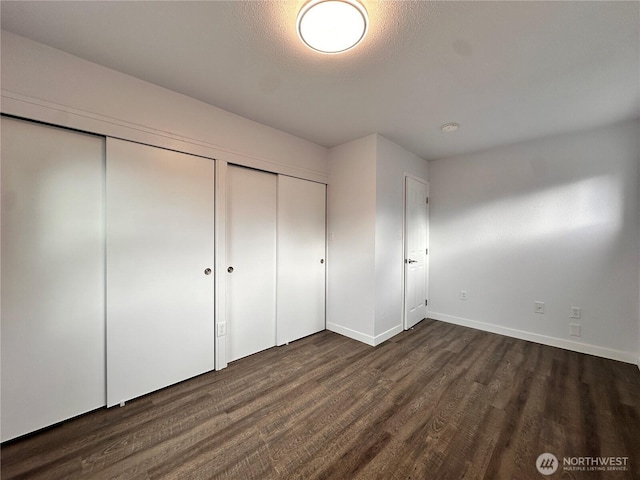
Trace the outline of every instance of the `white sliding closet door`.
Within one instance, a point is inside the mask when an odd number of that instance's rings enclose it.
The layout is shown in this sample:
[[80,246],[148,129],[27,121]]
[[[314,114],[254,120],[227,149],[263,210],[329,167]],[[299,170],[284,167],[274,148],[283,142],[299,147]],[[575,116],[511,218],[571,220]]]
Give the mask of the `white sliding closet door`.
[[325,329],[325,231],[326,187],[322,184],[280,175],[278,179],[278,214],[277,311],[277,344],[281,345]]
[[107,406],[145,394],[214,369],[214,274],[204,272],[214,266],[214,161],[199,157],[108,138],[107,148]]
[[226,241],[228,270],[226,289],[227,295],[226,304],[228,361],[233,361],[271,347],[275,346],[276,284],[276,199],[277,175],[230,165],[228,169],[226,227],[227,236]]
[[1,414],[2,442],[105,405],[104,223],[103,208],[104,186],[104,138],[8,118],[1,118],[2,195],[1,210]]

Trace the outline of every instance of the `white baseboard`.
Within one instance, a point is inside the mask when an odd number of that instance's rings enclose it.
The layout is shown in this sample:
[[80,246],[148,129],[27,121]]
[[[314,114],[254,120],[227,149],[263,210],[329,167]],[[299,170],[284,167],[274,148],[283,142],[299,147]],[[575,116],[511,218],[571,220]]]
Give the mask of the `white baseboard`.
[[529,341],[541,344],[615,360],[633,364],[637,363],[640,369],[640,360],[637,353],[617,350],[590,344],[581,343],[569,340],[524,331],[478,321],[468,319],[435,312],[428,312],[428,318],[498,334]]
[[403,328],[401,324],[394,327],[376,336],[373,336],[356,331],[343,326],[328,322],[326,326],[326,329],[361,342],[371,346],[375,346],[379,345],[385,341],[402,332]]
[[375,339],[373,336],[356,331],[343,326],[338,325],[333,323],[327,322],[326,327],[327,330],[334,332],[355,340],[362,342],[371,346],[375,346]]
[[402,324],[400,324],[374,337],[374,344],[379,345],[385,341],[400,333],[404,330]]

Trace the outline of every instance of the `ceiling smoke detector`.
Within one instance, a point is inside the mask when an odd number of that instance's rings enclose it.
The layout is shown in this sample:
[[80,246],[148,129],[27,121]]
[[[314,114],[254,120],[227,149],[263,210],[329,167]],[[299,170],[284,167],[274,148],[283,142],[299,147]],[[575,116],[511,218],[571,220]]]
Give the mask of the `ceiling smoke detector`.
[[366,35],[368,28],[368,15],[364,6],[358,0],[311,0],[302,7],[297,18],[297,31],[300,38],[308,47],[318,52],[332,54],[344,52],[356,46]]
[[448,123],[444,124],[440,127],[443,132],[446,133],[451,133],[456,131],[460,126],[458,123],[455,123],[451,122],[453,123]]

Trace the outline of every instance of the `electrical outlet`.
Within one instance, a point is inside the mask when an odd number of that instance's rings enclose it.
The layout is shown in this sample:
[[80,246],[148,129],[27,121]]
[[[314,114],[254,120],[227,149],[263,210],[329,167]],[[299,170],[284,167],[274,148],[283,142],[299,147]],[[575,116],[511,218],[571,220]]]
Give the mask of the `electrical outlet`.
[[226,334],[226,323],[224,322],[222,322],[217,324],[217,336],[225,336]]
[[577,324],[573,323],[571,324],[570,325],[570,335],[573,336],[580,337],[581,335],[581,328],[580,324]]
[[538,301],[536,301],[534,305],[534,312],[540,314],[544,314],[545,312],[545,306],[544,302]]
[[571,307],[571,311],[570,318],[579,319],[581,318],[581,307]]
[[461,290],[459,296],[460,300],[465,301],[467,300],[467,291]]

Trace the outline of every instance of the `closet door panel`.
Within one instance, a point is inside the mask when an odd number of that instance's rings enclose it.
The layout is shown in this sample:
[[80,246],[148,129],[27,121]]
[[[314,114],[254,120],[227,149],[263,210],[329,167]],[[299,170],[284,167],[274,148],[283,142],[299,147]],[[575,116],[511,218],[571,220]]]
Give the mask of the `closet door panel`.
[[227,273],[227,300],[226,304],[228,361],[233,361],[271,347],[275,346],[276,258],[276,199],[277,175],[230,165],[228,169],[226,227],[227,266],[234,270]]
[[205,274],[205,269],[214,269],[214,161],[208,159],[114,139],[107,140],[107,401],[108,407],[214,369],[214,274]]
[[104,230],[103,200],[104,192],[104,138],[9,118],[1,118],[2,193],[1,224],[1,420],[2,442],[105,405]]
[[278,203],[277,322],[277,344],[281,345],[325,329],[325,260],[326,186],[322,184],[280,175],[278,179]]

